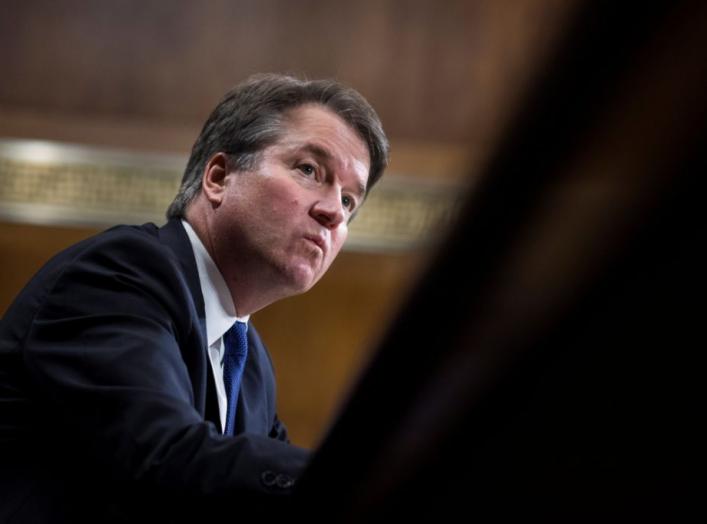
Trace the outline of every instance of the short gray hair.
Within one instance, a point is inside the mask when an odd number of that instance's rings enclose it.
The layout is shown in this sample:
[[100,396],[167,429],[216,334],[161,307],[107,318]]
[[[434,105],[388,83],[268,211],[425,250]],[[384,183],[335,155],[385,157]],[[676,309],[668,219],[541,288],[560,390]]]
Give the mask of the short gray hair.
[[339,116],[355,130],[367,145],[370,157],[370,169],[366,192],[379,180],[388,162],[389,144],[379,118],[373,108],[358,92],[333,80],[302,80],[288,75],[260,74],[251,77],[228,92],[210,115],[193,147],[178,193],[166,212],[167,219],[183,217],[189,204],[200,191],[203,173],[207,161],[218,152],[227,153],[234,169],[252,169],[258,161],[260,151],[277,141],[281,136],[284,113],[288,110],[307,103],[315,103],[326,107]]

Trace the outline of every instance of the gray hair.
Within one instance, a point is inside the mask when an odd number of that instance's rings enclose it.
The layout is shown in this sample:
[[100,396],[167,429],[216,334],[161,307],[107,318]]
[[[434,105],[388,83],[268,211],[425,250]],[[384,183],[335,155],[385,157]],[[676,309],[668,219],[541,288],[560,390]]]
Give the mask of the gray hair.
[[273,74],[259,74],[251,77],[228,92],[210,115],[194,145],[178,193],[166,212],[167,219],[183,217],[189,204],[200,191],[203,173],[207,161],[216,153],[223,152],[229,155],[232,167],[238,170],[253,169],[257,163],[260,151],[274,143],[281,137],[283,116],[287,110],[309,103],[321,104],[336,114],[354,129],[367,145],[370,157],[370,169],[367,187],[367,193],[381,177],[388,162],[389,144],[377,114],[367,101],[357,92],[332,80],[301,80],[292,76]]

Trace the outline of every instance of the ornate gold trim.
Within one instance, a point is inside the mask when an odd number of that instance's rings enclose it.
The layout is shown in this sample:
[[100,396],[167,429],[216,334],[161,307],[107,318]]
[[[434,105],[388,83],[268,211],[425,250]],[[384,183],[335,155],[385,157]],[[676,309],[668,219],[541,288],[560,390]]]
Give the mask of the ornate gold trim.
[[[186,160],[183,156],[155,155],[41,141],[19,140],[0,140],[0,219],[40,224],[106,227],[119,223],[164,222],[164,212],[177,191]],[[449,222],[458,207],[459,187],[434,185],[418,179],[387,174],[372,193],[351,226],[345,249],[368,251],[406,250],[424,244],[435,230]]]

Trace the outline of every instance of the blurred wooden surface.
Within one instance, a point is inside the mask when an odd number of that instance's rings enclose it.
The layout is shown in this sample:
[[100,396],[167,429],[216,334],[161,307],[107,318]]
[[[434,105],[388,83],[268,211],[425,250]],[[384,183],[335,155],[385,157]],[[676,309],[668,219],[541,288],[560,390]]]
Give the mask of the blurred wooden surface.
[[216,0],[209,2],[138,0],[65,0],[5,0],[0,8],[0,61],[3,65],[3,81],[0,85],[0,106],[52,113],[201,125],[210,110],[230,86],[253,73],[267,71],[289,72],[315,77],[335,77],[358,88],[378,110],[389,133],[394,138],[443,142],[489,139],[489,130],[511,107],[510,100],[553,40],[557,27],[576,1],[560,0],[515,0],[507,3],[488,0],[370,0],[351,2],[343,0],[284,0],[244,1]]

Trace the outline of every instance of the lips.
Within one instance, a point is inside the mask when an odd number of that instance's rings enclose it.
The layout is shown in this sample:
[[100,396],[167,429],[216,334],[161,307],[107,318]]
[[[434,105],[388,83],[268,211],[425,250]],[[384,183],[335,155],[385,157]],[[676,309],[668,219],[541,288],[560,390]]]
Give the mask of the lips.
[[326,241],[324,237],[319,235],[305,235],[305,239],[306,239],[313,243],[318,247],[319,247],[323,254],[326,254]]

